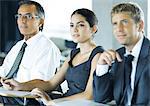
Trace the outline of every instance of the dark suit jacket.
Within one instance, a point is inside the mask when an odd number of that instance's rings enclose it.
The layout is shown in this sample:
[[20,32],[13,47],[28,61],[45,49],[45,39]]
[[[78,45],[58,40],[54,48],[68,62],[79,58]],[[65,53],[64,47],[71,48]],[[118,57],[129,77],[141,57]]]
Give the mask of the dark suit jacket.
[[[99,77],[94,74],[93,89],[94,100],[97,102],[105,103],[110,101],[114,99],[116,101],[117,105],[124,105],[124,94],[125,96],[124,89],[124,70],[123,72],[124,64],[124,60],[121,62],[117,62],[117,61],[113,64],[111,68],[111,72],[109,72],[104,75]],[[150,106],[150,41],[146,38],[144,36],[144,41],[143,41],[137,64],[136,71],[134,86],[133,98],[132,99],[131,104],[134,105]],[[125,54],[125,49],[124,47],[117,50],[123,60],[124,52]]]

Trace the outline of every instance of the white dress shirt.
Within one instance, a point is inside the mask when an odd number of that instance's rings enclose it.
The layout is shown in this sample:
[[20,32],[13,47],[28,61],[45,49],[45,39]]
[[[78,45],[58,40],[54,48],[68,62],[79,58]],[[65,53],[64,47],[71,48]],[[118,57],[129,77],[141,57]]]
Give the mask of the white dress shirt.
[[[125,56],[130,54],[134,56],[134,60],[132,62],[132,68],[131,77],[130,75],[131,79],[131,83],[132,93],[133,95],[134,87],[135,76],[137,64],[140,52],[142,44],[144,37],[142,36],[140,36],[140,39],[136,44],[132,50],[132,52],[130,52],[126,50]],[[107,73],[108,71],[109,66],[107,65],[101,65],[97,64],[96,73],[97,76],[101,76]],[[109,71],[111,71],[110,69]]]
[[[42,32],[39,32],[38,34],[32,37],[26,41],[27,45],[26,49],[18,70],[17,75],[14,79],[20,82],[23,82],[35,79],[50,80],[48,79],[52,78],[55,73],[57,67],[58,68],[60,65],[60,59],[61,57],[59,49],[58,49],[52,41],[45,36],[44,36]],[[7,55],[1,67],[0,68],[0,77],[4,77],[7,75],[11,68],[14,62],[21,47],[25,40],[22,40],[18,42],[17,41],[16,45],[12,47],[12,48]]]

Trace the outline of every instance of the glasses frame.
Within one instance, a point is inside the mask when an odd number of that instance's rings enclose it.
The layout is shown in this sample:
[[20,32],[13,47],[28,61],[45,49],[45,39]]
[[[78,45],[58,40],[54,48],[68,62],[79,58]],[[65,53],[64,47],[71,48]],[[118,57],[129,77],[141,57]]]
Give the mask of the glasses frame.
[[31,20],[35,18],[38,19],[40,18],[40,17],[36,15],[34,16],[30,13],[28,13],[23,15],[21,14],[15,14],[15,19],[18,19],[16,20],[24,18],[27,20]]

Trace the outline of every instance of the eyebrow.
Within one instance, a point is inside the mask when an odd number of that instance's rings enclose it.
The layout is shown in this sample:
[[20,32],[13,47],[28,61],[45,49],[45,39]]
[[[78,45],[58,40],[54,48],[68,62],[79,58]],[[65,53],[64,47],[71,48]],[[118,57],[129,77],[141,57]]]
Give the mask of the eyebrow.
[[[81,21],[77,22],[77,24],[84,23],[86,23],[84,21]],[[73,24],[71,21],[70,24]]]
[[27,13],[23,14],[19,13],[17,14],[24,15],[32,15],[32,13]]

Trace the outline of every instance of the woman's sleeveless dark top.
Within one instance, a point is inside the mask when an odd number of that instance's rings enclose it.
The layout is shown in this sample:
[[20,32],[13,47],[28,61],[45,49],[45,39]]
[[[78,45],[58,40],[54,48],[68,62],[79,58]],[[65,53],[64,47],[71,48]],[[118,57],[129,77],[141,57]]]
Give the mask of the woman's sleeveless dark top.
[[65,76],[66,82],[67,80],[69,90],[64,94],[64,96],[68,96],[78,93],[83,92],[85,89],[89,78],[91,67],[91,62],[94,56],[98,53],[102,53],[104,51],[102,47],[101,46],[97,46],[94,50],[93,48],[92,54],[91,52],[89,59],[87,61],[76,66],[73,66],[72,63],[73,58],[80,52],[80,49],[79,48],[71,51],[71,56],[70,56],[71,58],[69,62],[69,67]]

